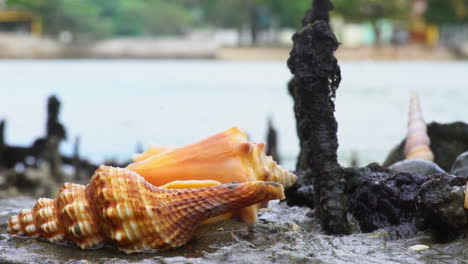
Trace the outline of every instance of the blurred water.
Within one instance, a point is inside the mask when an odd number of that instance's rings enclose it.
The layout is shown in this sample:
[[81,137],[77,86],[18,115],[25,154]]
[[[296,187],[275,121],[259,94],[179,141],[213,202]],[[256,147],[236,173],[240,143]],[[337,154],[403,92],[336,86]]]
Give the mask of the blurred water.
[[[245,129],[254,141],[264,141],[267,117],[271,115],[278,130],[280,151],[287,167],[292,168],[298,151],[298,145],[291,99],[287,93],[286,84],[291,75],[283,62],[172,61],[104,60],[74,60],[16,61],[2,60],[0,64],[0,118],[7,118],[6,140],[10,144],[29,145],[36,138],[45,133],[46,97],[55,93],[63,103],[60,118],[67,128],[68,140],[63,146],[63,152],[71,153],[74,136],[81,135],[81,153],[97,162],[113,157],[126,159],[135,151],[138,142],[144,145],[151,143],[179,146],[190,143],[233,126],[239,126]],[[427,121],[450,122],[458,120],[468,122],[466,102],[468,98],[468,62],[381,62],[361,61],[341,63],[343,78],[336,100],[337,110],[336,114],[339,124],[339,158],[344,165],[348,165],[351,152],[356,150],[361,164],[377,161],[382,162],[389,150],[404,137],[409,93],[413,90],[419,92]]]

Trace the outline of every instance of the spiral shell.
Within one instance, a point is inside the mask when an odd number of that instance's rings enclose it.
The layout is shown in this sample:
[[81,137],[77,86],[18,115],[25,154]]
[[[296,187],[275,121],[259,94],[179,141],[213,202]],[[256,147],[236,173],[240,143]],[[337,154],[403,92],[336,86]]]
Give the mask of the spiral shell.
[[[236,127],[232,128],[193,144],[170,150],[139,162],[132,163],[127,168],[138,173],[154,185],[161,186],[174,181],[213,180],[223,183],[255,181],[255,180],[276,182],[288,187],[294,184],[297,179],[296,175],[283,168],[279,165],[269,156],[265,155],[265,143],[260,143],[256,144],[248,142],[246,133]],[[249,207],[238,211],[237,214],[244,222],[257,222],[257,210],[266,204]]]
[[295,183],[297,179],[296,175],[283,168],[274,161],[270,156],[266,156],[264,143],[255,144],[248,142],[246,133],[235,127],[193,144],[167,151],[141,161],[130,164],[127,168],[138,173],[154,185],[160,186],[176,180],[182,181],[187,180],[214,180],[222,183],[241,182],[256,180],[276,182],[288,187]]
[[407,159],[420,159],[424,160],[433,161],[434,159],[434,155],[430,148],[430,140],[427,131],[426,123],[425,123],[420,105],[418,96],[414,92],[411,96],[409,114],[408,127],[408,131],[405,144],[404,151]]
[[283,188],[280,184],[257,181],[242,183],[224,184],[213,187],[182,189],[164,189],[153,186],[138,174],[126,169],[101,166],[94,174],[88,186],[73,184],[65,184],[55,199],[40,198],[31,210],[24,210],[18,215],[10,218],[7,230],[10,234],[25,235],[33,237],[41,237],[53,242],[71,242],[83,249],[98,247],[107,242],[115,244],[120,251],[128,254],[136,252],[154,249],[164,250],[181,246],[190,239],[197,225],[206,219],[247,206],[257,203],[274,199],[284,199]]

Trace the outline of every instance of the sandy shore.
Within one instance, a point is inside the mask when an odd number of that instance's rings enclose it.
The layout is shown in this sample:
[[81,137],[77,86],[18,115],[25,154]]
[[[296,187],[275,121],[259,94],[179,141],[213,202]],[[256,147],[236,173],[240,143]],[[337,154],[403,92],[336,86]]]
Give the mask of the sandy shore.
[[[7,58],[12,59],[21,58],[42,59],[53,58],[57,59],[68,58],[74,59],[78,58],[139,59],[208,59],[231,60],[279,60],[284,61],[288,58],[291,47],[236,47],[230,48],[222,47],[213,41],[187,38],[121,38],[99,41],[94,43],[80,44],[62,44],[52,39],[26,35],[20,35],[0,34],[0,58]],[[339,60],[452,60],[455,56],[447,49],[442,47],[430,48],[414,45],[404,46],[364,47],[352,48],[341,46],[336,53]]]
[[[451,60],[455,59],[451,53],[446,49],[441,47],[437,48],[427,48],[419,46],[414,46],[392,46],[376,48],[378,47],[367,47],[351,48],[341,47],[337,50],[336,55],[339,60]],[[223,60],[280,60],[285,61],[289,57],[290,47],[278,48],[261,48],[220,48],[215,58]]]

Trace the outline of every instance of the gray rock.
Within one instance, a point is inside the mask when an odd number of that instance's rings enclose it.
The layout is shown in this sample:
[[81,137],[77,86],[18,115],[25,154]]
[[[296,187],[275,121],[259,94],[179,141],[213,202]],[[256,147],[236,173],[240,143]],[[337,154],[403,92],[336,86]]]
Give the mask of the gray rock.
[[[431,141],[430,147],[435,156],[434,161],[436,164],[446,171],[449,171],[455,160],[460,154],[468,150],[468,124],[461,122],[457,122],[446,124],[442,124],[433,122],[427,125],[427,131]],[[384,161],[383,166],[387,167],[397,162],[405,159],[404,150],[405,140],[404,140],[392,150]]]
[[452,166],[450,173],[454,175],[463,177],[468,180],[468,151],[466,151],[457,157],[457,158]]
[[403,160],[395,163],[390,166],[389,167],[390,170],[401,172],[417,173],[423,175],[428,176],[437,173],[444,173],[446,172],[442,169],[436,164],[432,162],[424,160],[416,159],[412,159],[408,160]]

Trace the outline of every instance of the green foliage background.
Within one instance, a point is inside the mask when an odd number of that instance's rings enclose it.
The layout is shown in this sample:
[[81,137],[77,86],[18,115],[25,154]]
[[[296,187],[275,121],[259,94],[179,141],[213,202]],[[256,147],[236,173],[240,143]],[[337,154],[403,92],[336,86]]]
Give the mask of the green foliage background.
[[92,37],[106,37],[114,35],[135,36],[139,35],[166,34],[180,34],[191,25],[191,15],[188,9],[182,5],[180,1],[160,0],[33,0],[6,0],[7,7],[13,9],[28,10],[42,17],[45,32],[51,34],[55,34],[63,30],[65,30],[88,35]]
[[426,19],[431,23],[438,24],[451,24],[468,23],[468,0],[443,0],[445,1],[437,0],[427,0],[428,8],[425,14]]
[[150,35],[171,35],[183,33],[187,29],[194,26],[230,27],[239,28],[249,25],[250,13],[252,7],[261,7],[267,11],[262,18],[269,20],[274,17],[281,26],[297,27],[304,13],[310,6],[311,0],[207,0],[193,1],[171,0],[33,0],[6,0],[7,8],[26,10],[30,11],[42,17],[45,33],[52,34],[65,30],[101,38],[116,35],[127,36]]
[[[252,10],[261,10],[258,17],[260,24],[268,25],[272,21],[276,21],[280,26],[298,28],[302,17],[311,4],[312,0],[6,0],[6,8],[13,9],[28,10],[42,17],[45,34],[55,34],[61,31],[66,30],[92,38],[103,38],[111,36],[168,35],[180,34],[193,27],[203,26],[241,28],[250,26],[252,17]],[[406,20],[411,9],[411,1],[407,0],[332,0],[336,8],[332,15],[341,16],[345,21],[360,22],[366,21],[372,23],[381,18],[399,19]],[[428,21],[435,24],[456,23],[468,23],[468,0],[428,0],[428,9],[425,15]]]

